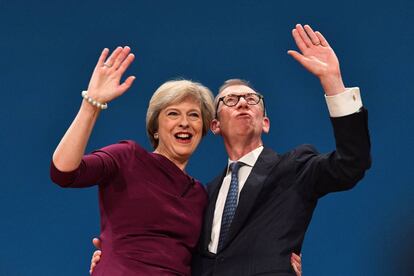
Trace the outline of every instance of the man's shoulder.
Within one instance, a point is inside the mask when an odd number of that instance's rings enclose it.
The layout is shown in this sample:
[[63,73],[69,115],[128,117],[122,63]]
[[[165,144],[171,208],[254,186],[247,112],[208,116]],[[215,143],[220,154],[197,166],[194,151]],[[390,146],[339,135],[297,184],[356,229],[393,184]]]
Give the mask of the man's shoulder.
[[315,155],[319,154],[319,153],[315,146],[314,146],[310,144],[302,144],[286,152],[282,153],[278,153],[268,147],[265,147],[262,154],[266,156],[277,156],[282,160],[291,159],[295,159],[301,156],[306,155]]

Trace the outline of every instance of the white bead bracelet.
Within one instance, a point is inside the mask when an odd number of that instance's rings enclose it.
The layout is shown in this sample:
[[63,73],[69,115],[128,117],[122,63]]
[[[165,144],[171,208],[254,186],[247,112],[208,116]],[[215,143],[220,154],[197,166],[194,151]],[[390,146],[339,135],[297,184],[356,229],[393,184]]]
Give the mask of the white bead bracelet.
[[88,92],[86,91],[82,91],[81,95],[87,102],[96,107],[102,110],[107,109],[108,107],[107,103],[101,103],[88,96]]

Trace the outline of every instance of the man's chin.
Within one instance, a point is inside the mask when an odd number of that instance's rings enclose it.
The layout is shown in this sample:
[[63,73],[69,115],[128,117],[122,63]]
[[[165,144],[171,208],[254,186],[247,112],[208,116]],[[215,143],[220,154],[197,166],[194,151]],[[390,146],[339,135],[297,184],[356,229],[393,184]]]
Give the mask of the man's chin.
[[239,126],[234,128],[231,133],[234,135],[234,134],[242,136],[250,136],[254,133],[254,129],[250,126]]

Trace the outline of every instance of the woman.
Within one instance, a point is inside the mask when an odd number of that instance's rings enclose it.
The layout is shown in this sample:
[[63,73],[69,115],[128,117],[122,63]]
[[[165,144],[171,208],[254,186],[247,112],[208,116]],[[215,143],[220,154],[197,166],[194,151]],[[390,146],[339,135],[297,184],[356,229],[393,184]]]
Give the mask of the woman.
[[147,114],[147,133],[155,150],[151,154],[133,141],[124,141],[104,148],[84,156],[85,148],[100,111],[107,107],[107,103],[124,93],[132,84],[136,77],[130,76],[120,85],[120,79],[134,58],[129,47],[118,47],[108,59],[109,50],[105,49],[101,54],[90,81],[87,92],[83,92],[83,99],[79,112],[54,152],[51,173],[52,180],[63,187],[85,187],[98,184],[101,219],[101,237],[104,254],[92,275],[190,275],[191,254],[196,245],[201,227],[204,208],[207,202],[207,195],[201,184],[185,173],[185,168],[190,157],[203,137],[207,133],[213,114],[213,97],[210,91],[200,84],[185,80],[171,81],[163,84],[154,94],[150,102]]

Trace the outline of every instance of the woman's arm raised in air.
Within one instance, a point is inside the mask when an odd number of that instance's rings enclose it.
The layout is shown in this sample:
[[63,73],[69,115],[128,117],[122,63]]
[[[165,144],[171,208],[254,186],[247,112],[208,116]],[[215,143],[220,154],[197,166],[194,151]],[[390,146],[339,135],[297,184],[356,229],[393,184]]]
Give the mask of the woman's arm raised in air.
[[[105,48],[100,56],[89,83],[87,92],[87,96],[99,103],[107,103],[123,94],[132,84],[135,79],[135,76],[129,76],[122,84],[121,81],[122,76],[134,59],[134,55],[130,53],[130,49],[127,45],[126,47],[117,47],[108,58],[109,50]],[[79,165],[83,156],[90,136],[101,109],[84,99],[78,112],[75,118],[58,145],[53,155],[53,163],[58,170],[65,172],[74,171]]]

